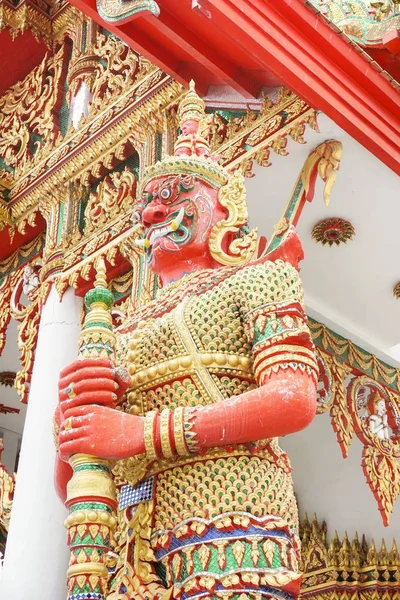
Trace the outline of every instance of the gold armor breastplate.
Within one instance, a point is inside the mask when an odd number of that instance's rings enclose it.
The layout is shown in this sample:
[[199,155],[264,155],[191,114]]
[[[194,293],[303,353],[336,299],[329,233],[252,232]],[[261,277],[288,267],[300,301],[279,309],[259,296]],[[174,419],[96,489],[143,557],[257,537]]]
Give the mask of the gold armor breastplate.
[[132,376],[132,389],[128,397],[132,412],[142,415],[153,409],[174,408],[181,406],[205,405],[216,402],[256,387],[252,367],[251,349],[245,335],[238,308],[229,297],[227,287],[221,285],[198,296],[192,295],[187,297],[166,313],[159,317],[147,319],[141,322],[131,338],[128,355],[128,367]]

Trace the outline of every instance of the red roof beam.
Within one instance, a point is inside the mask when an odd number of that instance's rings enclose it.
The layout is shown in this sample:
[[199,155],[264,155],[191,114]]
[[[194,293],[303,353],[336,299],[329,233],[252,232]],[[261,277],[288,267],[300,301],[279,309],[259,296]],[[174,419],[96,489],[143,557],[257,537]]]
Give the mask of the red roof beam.
[[221,83],[225,83],[235,89],[238,93],[247,98],[258,98],[263,86],[261,82],[244,73],[238,69],[237,65],[233,63],[216,50],[210,46],[200,38],[192,31],[187,28],[173,16],[163,8],[156,24],[157,30],[161,32],[179,47],[191,56],[194,62],[198,62],[210,72],[217,77],[222,80]]
[[[233,43],[244,52],[251,52],[263,67],[276,73],[286,85],[313,106],[323,111],[344,129],[396,172],[400,174],[400,129],[398,103],[399,95],[387,80],[375,70],[357,50],[325,22],[306,7],[302,0],[282,0],[278,3],[270,3],[265,0],[208,0],[207,6],[211,10],[214,23],[231,36]],[[348,74],[350,68],[357,73]],[[298,25],[301,16],[303,26]],[[314,21],[310,29],[310,19]]]

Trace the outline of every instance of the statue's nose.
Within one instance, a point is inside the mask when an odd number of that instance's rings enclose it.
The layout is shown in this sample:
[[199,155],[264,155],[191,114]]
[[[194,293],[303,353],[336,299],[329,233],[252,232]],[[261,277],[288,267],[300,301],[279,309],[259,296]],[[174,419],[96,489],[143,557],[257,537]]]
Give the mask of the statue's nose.
[[143,226],[147,227],[164,221],[168,213],[168,210],[166,206],[162,204],[150,204],[143,210],[142,217]]

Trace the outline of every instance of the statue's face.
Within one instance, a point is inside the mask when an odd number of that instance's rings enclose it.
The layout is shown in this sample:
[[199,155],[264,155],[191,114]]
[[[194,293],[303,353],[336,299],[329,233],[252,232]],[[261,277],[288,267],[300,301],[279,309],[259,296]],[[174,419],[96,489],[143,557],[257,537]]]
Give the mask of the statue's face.
[[208,184],[191,175],[163,177],[151,180],[144,189],[142,201],[143,210],[141,216],[142,223],[144,227],[144,243],[147,265],[157,274],[166,273],[171,266],[172,261],[187,262],[198,257],[209,257],[209,267],[213,266],[213,260],[209,252],[208,243],[211,230],[216,222],[226,217],[226,212],[217,202],[218,191]]
[[387,411],[385,401],[382,399],[376,403],[376,412],[378,416],[383,416],[385,415]]

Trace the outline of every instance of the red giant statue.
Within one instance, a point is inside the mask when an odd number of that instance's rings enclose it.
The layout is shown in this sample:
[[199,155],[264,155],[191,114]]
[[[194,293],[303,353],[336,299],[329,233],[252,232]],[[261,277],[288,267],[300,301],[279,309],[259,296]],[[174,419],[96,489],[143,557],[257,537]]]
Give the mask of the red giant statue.
[[144,175],[135,218],[143,224],[143,237],[136,242],[143,248],[148,268],[160,276],[162,286],[156,299],[146,304],[116,331],[119,347],[117,362],[129,369],[129,379],[108,358],[80,360],[61,371],[59,454],[56,467],[57,488],[62,498],[71,473],[67,460],[77,452],[115,461],[113,474],[118,490],[118,522],[114,552],[118,559],[110,574],[108,594],[78,596],[120,600],[171,597],[178,599],[215,598],[234,600],[296,597],[300,585],[297,509],[292,487],[291,468],[286,454],[279,448],[276,438],[305,428],[315,416],[317,365],[304,311],[302,287],[297,268],[303,252],[295,232],[290,229],[283,243],[269,255],[257,257],[257,239],[248,229],[243,178],[239,173],[230,174],[210,158],[207,140],[200,134],[205,105],[192,88],[180,104],[181,132],[173,155],[150,167]]

